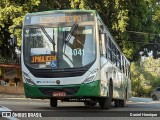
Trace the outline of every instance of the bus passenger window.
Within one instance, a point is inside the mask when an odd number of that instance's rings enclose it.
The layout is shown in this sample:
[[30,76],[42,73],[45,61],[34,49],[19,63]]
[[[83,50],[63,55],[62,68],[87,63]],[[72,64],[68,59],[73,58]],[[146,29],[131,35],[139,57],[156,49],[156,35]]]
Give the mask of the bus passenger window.
[[107,52],[107,56],[110,61],[112,61],[112,55],[111,46],[111,42],[110,37],[108,37],[107,46],[107,50],[108,48]]
[[106,50],[106,59],[108,55],[108,45],[107,47],[108,41],[108,37],[106,33],[106,40],[105,44]]
[[125,59],[125,75],[127,76],[128,69],[127,71],[127,64]]
[[120,70],[121,68],[121,56],[119,50],[117,48],[117,66]]
[[109,36],[108,39],[109,37],[108,42],[108,46],[111,50],[111,40]]
[[112,61],[115,66],[116,64],[116,48],[114,44],[112,42]]
[[122,55],[121,65],[122,67],[122,72],[125,73],[125,67],[124,64],[125,66],[124,58]]

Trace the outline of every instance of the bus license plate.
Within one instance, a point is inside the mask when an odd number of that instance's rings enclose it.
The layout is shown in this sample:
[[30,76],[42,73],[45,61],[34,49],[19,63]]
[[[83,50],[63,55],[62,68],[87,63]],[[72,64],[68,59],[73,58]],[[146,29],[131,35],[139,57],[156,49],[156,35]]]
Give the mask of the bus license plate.
[[66,93],[64,92],[53,92],[53,96],[55,97],[56,96],[66,96]]

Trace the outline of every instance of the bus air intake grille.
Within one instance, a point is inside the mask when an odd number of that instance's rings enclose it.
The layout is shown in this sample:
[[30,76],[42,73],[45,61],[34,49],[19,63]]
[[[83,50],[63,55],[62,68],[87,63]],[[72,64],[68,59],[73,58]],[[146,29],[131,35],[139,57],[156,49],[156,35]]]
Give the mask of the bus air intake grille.
[[84,75],[87,71],[88,70],[79,70],[65,71],[59,71],[45,70],[40,70],[30,69],[30,71],[35,77],[44,78],[53,78],[68,77],[75,77]]
[[84,75],[89,69],[92,65],[93,63],[86,66],[81,68],[77,68],[63,69],[56,70],[50,69],[36,69],[32,68],[27,65],[26,66],[29,70],[33,76],[40,78],[55,78],[70,77],[75,77]]
[[67,94],[65,95],[71,96],[77,93],[79,89],[79,87],[67,87],[63,88],[39,88],[40,91],[44,94],[50,96],[52,96],[53,92],[64,92]]

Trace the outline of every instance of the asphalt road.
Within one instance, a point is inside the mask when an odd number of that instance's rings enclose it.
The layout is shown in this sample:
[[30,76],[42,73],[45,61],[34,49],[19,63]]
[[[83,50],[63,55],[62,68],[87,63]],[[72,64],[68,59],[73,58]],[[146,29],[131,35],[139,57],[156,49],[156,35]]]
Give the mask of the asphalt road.
[[[4,97],[6,98],[1,97],[0,100],[0,106],[8,109],[15,113],[17,115],[24,116],[22,117],[18,117],[18,119],[30,119],[34,116],[38,116],[37,120],[42,116],[42,119],[53,119],[50,117],[55,117],[53,118],[57,120],[62,119],[68,120],[69,119],[83,120],[86,119],[95,120],[99,119],[104,120],[108,119],[115,120],[115,119],[120,120],[123,118],[122,120],[135,119],[140,119],[138,120],[144,119],[147,117],[152,120],[154,115],[156,120],[158,120],[160,115],[160,101],[152,101],[152,99],[148,98],[140,98],[132,97],[127,103],[126,107],[124,108],[117,108],[112,105],[111,109],[107,110],[102,110],[98,105],[92,108],[88,107],[85,107],[83,103],[77,102],[63,102],[59,101],[58,103],[58,107],[56,108],[51,108],[49,105],[49,100],[35,100],[23,98],[24,97],[18,98],[10,98]],[[26,118],[26,116],[28,116],[31,118]],[[2,110],[0,109],[0,111],[4,111]],[[157,117],[155,116],[159,116],[159,117]]]

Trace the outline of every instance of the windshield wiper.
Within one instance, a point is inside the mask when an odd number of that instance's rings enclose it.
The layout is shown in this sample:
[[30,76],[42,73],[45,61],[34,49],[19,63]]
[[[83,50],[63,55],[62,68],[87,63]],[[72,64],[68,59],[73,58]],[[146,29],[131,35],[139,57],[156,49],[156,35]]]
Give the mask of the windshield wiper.
[[68,43],[71,39],[73,37],[73,33],[74,31],[78,26],[78,24],[76,23],[74,24],[73,25],[71,29],[67,35],[65,39],[65,43]]
[[[30,26],[33,27],[31,26],[35,27],[39,27],[43,32],[49,40],[54,46],[56,45],[54,40],[54,36],[53,35],[53,39],[50,37],[42,25],[29,25],[25,26],[30,28]],[[54,34],[54,31],[53,32]]]
[[42,25],[38,25],[42,30],[43,32],[49,40],[55,47],[56,43],[55,45],[54,35],[54,29],[53,32],[53,39],[50,37]]

